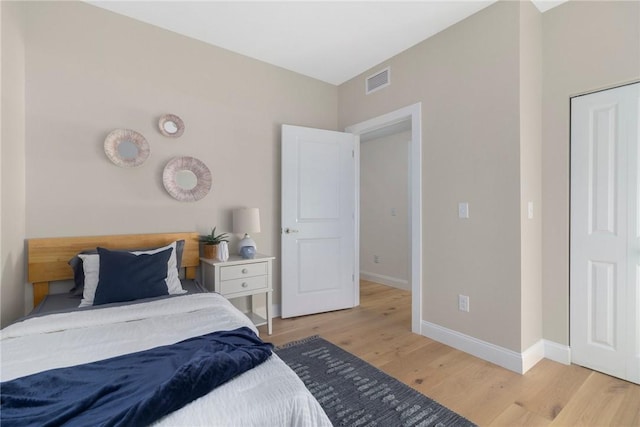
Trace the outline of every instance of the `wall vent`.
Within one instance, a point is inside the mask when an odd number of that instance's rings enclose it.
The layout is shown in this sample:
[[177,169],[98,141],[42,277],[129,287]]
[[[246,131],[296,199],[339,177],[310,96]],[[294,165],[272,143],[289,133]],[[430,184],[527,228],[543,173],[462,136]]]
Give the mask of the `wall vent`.
[[383,88],[390,85],[390,67],[388,67],[366,78],[366,93],[367,95]]

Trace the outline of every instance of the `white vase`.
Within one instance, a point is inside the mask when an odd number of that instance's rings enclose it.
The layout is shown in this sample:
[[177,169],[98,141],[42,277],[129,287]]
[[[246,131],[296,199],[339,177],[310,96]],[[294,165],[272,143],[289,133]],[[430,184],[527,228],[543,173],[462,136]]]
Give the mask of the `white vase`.
[[226,262],[229,258],[229,251],[227,242],[222,241],[218,246],[217,256],[216,258],[220,261]]

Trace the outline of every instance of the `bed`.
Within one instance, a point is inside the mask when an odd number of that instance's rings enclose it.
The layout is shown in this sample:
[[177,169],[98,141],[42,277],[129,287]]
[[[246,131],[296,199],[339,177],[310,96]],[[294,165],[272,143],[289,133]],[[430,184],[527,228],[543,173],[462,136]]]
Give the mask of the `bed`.
[[[59,309],[52,312],[38,312],[1,330],[2,369],[0,373],[2,383],[59,368],[79,369],[89,363],[155,349],[219,331],[228,331],[240,328],[259,333],[249,319],[218,294],[195,290],[183,295],[173,295],[78,309]],[[160,426],[331,426],[330,422],[319,404],[292,370],[274,353],[267,360],[153,423]],[[160,246],[181,240],[185,241],[181,262],[185,280],[195,279],[199,258],[197,233],[156,234],[42,239],[28,240],[28,269],[29,281],[34,284],[34,305],[39,307],[48,294],[49,282],[73,279],[73,271],[68,264],[69,259],[81,251],[99,246],[114,249],[127,249]]]

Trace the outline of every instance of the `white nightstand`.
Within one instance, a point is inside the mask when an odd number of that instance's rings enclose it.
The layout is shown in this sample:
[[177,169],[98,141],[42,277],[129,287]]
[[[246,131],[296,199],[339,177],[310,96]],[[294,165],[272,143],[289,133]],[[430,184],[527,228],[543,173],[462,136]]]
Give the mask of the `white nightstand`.
[[[272,332],[272,264],[275,257],[257,254],[253,259],[244,259],[236,255],[229,257],[228,261],[223,262],[214,259],[200,258],[202,265],[202,279],[205,287],[209,290],[219,293],[228,299],[251,296],[251,307],[247,315],[256,326],[267,324],[269,336]],[[266,293],[266,319],[254,312],[254,296]]]

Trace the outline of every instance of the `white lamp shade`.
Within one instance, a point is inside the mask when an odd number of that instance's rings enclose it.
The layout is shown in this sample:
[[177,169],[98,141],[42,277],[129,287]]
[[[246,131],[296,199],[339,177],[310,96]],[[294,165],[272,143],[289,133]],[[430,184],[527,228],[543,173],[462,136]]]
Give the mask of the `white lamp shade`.
[[260,232],[260,223],[259,208],[241,208],[233,210],[233,232],[237,234],[252,233]]

